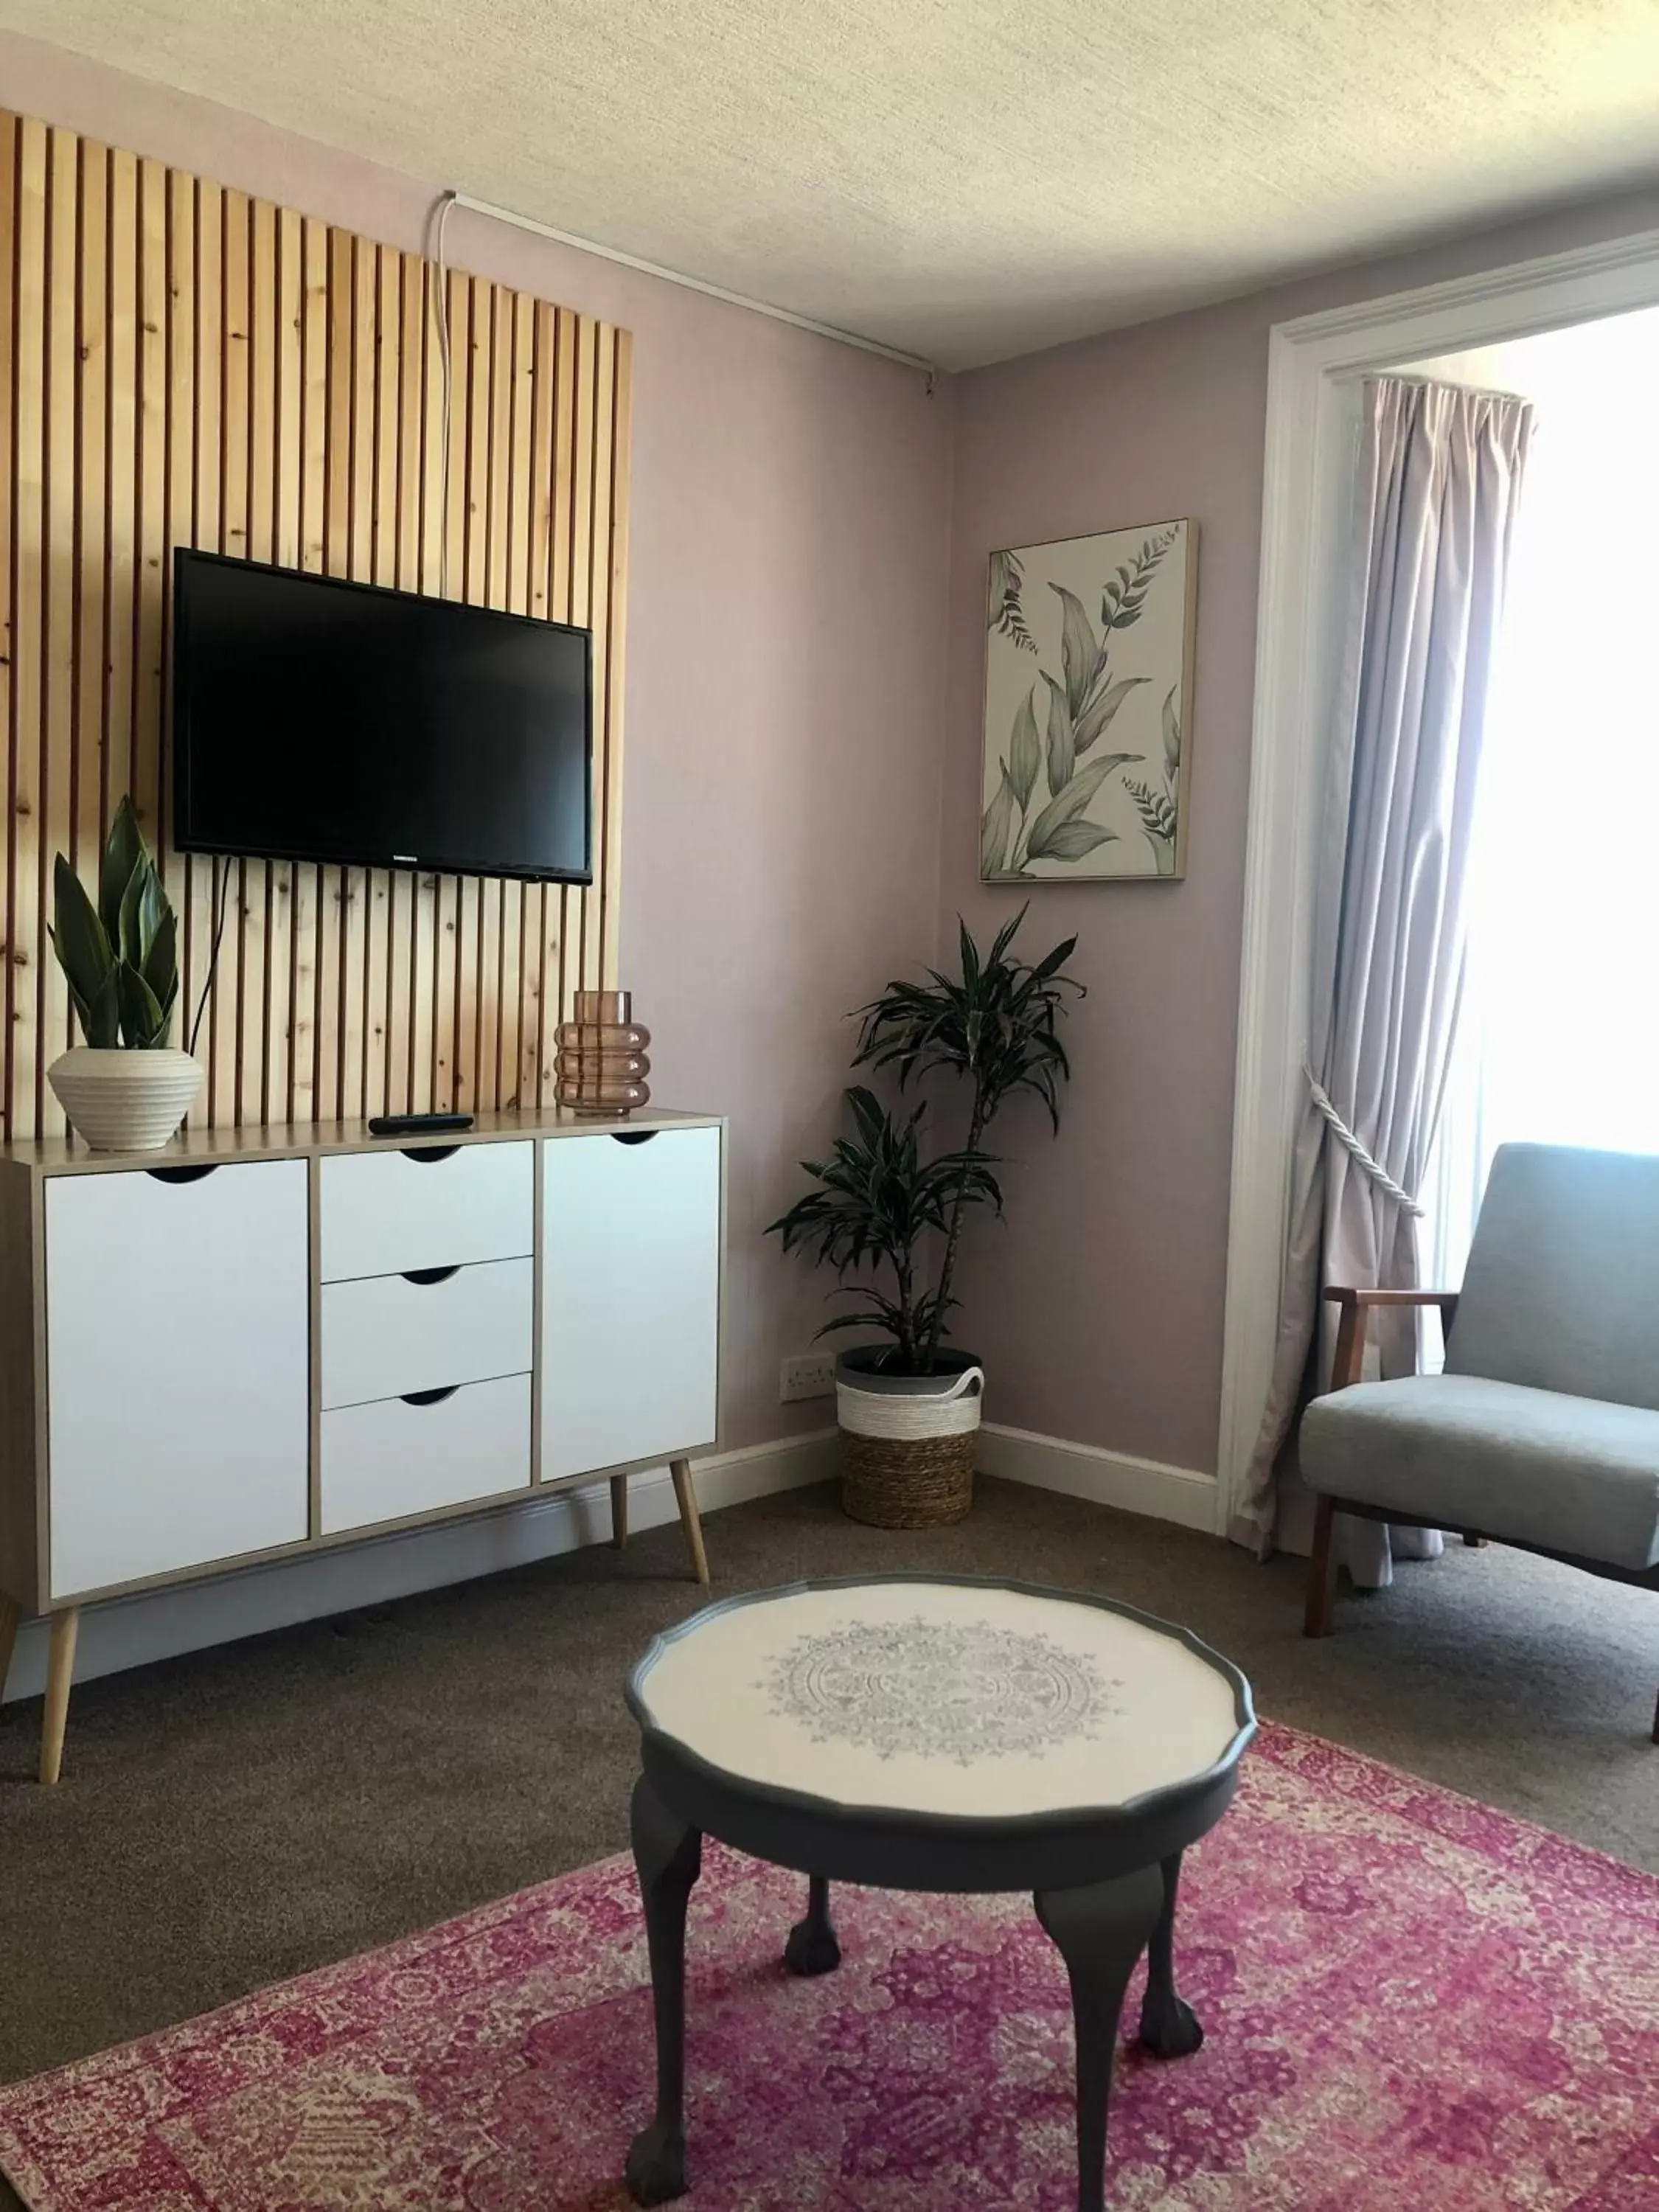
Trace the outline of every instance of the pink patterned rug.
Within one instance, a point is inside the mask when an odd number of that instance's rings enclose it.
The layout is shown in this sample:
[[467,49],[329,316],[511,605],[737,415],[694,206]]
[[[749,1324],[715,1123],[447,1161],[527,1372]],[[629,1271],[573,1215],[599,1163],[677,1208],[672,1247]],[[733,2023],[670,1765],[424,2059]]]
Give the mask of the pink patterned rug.
[[[1237,1806],[1189,1859],[1178,1939],[1181,1984],[1208,2028],[1200,2052],[1170,2064],[1127,2054],[1112,2115],[1112,2203],[1146,2212],[1653,2212],[1659,2204],[1659,1881],[1314,1738],[1268,1727],[1248,1759]],[[0,2165],[35,2212],[623,2212],[622,2156],[651,2104],[649,1996],[630,1863],[615,1858],[0,2094]],[[933,1899],[843,1890],[836,1906],[846,1963],[823,1981],[794,1982],[779,1963],[800,1881],[712,1848],[693,1901],[690,1941],[692,2212],[1067,2212],[1074,2203],[1068,2014],[1063,1970],[1023,1900]]]

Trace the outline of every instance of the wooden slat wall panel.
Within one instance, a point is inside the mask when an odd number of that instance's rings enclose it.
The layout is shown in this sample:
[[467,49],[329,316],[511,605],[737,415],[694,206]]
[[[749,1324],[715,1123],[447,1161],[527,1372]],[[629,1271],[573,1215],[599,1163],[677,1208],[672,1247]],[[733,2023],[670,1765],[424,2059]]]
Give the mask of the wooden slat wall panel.
[[[555,1030],[578,987],[615,979],[630,378],[629,334],[458,270],[447,276],[453,384],[446,477],[435,271],[419,258],[0,110],[0,750],[6,797],[0,880],[4,974],[0,1113],[12,1139],[62,1130],[45,1071],[76,1035],[47,940],[52,855],[64,849],[89,881],[113,805],[131,787],[180,916],[183,982],[174,1042],[187,1043],[207,987],[216,916],[225,900],[224,938],[197,1047],[210,1075],[198,1119],[221,1125],[434,1107],[540,1104],[550,1096]],[[172,550],[185,544],[593,627],[595,884],[586,890],[173,854],[164,727]]]

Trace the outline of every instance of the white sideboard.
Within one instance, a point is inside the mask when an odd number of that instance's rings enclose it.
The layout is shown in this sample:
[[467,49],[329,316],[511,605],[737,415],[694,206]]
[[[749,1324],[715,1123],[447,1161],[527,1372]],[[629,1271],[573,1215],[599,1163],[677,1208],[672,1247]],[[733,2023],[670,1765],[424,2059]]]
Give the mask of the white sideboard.
[[87,1602],[526,1499],[561,1483],[610,1476],[616,1540],[625,1540],[627,1474],[669,1462],[698,1577],[708,1578],[688,1457],[717,1441],[724,1128],[719,1119],[651,1111],[617,1122],[507,1112],[453,1135],[377,1139],[361,1124],[186,1133],[159,1152],[100,1156],[68,1140],[0,1148],[0,1688],[22,1613],[52,1616],[41,1774],[58,1774],[80,1607]]

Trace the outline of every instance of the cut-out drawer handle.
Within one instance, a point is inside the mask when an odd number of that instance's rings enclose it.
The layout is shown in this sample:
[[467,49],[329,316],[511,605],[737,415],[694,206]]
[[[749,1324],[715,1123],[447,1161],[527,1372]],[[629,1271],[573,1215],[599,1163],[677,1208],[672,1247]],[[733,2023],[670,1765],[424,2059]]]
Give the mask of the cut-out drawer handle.
[[419,1164],[436,1164],[447,1160],[454,1155],[460,1148],[455,1145],[399,1148],[404,1158]]
[[625,1145],[638,1146],[652,1140],[659,1132],[653,1130],[637,1131],[613,1131],[609,1133],[614,1140]]
[[403,1279],[412,1285],[426,1286],[440,1284],[449,1279],[459,1272],[459,1263],[451,1265],[403,1271]]
[[213,1173],[219,1163],[207,1163],[147,1169],[143,1171],[155,1179],[172,1184],[186,1184],[198,1181]]
[[459,1385],[450,1385],[427,1390],[402,1394],[402,1401],[411,1406],[426,1407],[443,1401],[454,1395]]

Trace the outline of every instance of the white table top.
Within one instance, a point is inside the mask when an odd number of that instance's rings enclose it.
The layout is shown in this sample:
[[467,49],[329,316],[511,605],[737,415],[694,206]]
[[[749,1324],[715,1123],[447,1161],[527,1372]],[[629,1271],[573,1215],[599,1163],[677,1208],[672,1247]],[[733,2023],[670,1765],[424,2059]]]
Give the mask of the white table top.
[[855,1806],[986,1819],[1116,1805],[1208,1771],[1231,1747],[1239,1729],[1233,1684],[1213,1663],[1169,1631],[1087,1602],[981,1584],[898,1580],[793,1591],[716,1607],[663,1642],[635,1684],[650,1724],[714,1766],[746,1780]]

